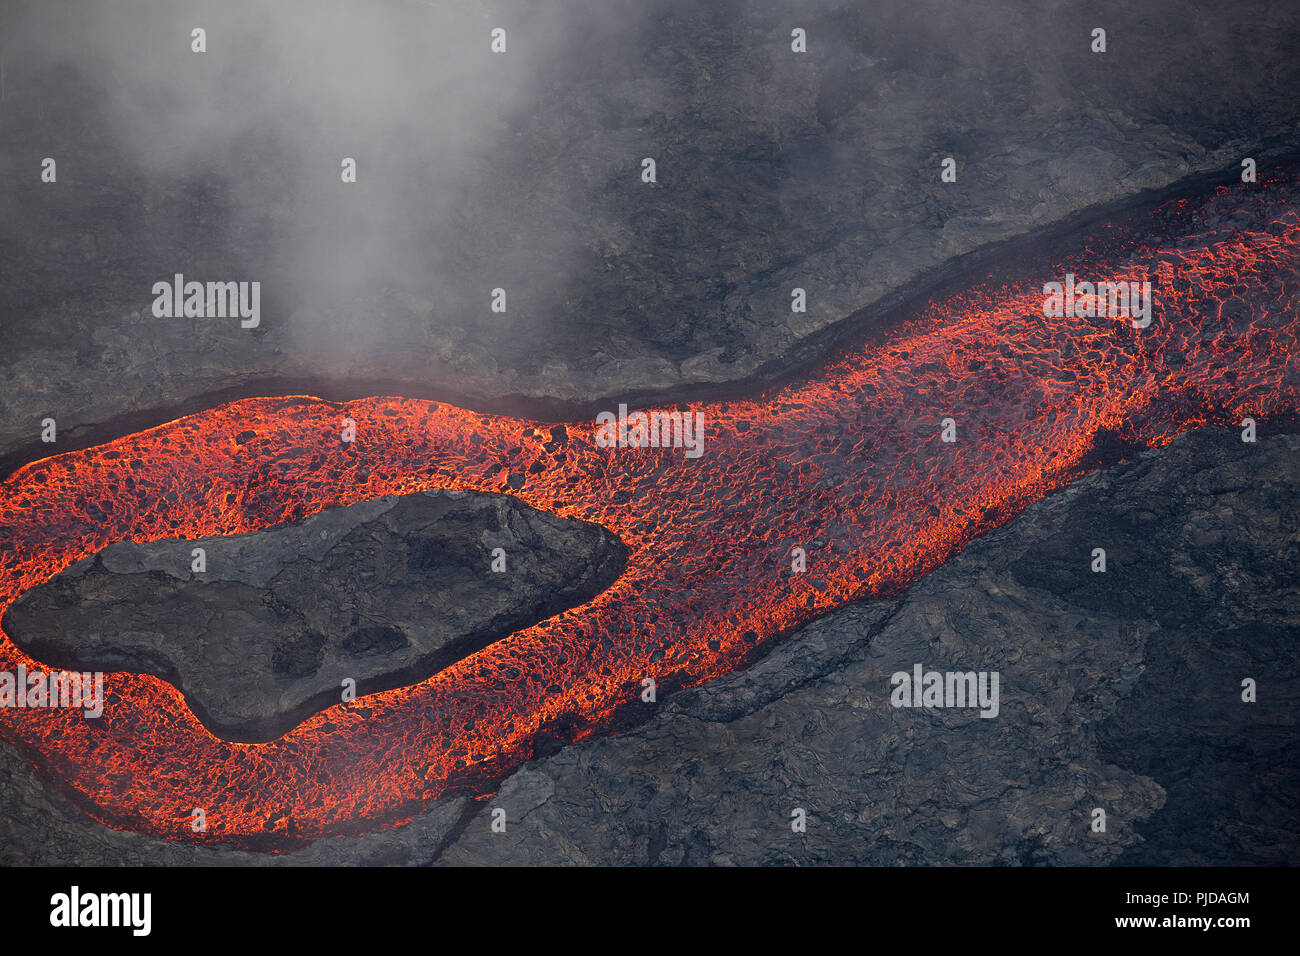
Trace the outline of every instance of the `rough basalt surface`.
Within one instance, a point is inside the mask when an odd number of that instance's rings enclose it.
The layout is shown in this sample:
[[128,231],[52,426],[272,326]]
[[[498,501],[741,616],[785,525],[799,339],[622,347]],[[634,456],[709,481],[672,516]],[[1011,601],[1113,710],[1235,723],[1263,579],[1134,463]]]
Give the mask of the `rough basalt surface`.
[[[358,695],[416,682],[492,641],[599,593],[621,573],[627,552],[618,538],[598,526],[541,512],[507,496],[446,492],[391,496],[324,511],[296,523],[262,531],[205,539],[115,543],[80,561],[23,596],[6,614],[2,626],[15,643],[48,665],[79,670],[130,670],[158,674],[182,689],[191,708],[214,733],[235,740],[266,740],[281,735],[309,714],[339,701],[344,680],[351,679]],[[206,571],[190,571],[193,548],[205,549]],[[497,548],[502,549],[503,572],[491,570]]]
[[[1204,428],[1071,486],[976,542],[897,600],[844,608],[797,632],[752,667],[658,702],[639,728],[569,747],[521,768],[482,804],[460,798],[435,805],[408,825],[359,838],[322,840],[305,850],[273,857],[185,846],[100,827],[41,785],[25,762],[6,747],[0,760],[0,798],[10,810],[0,823],[5,862],[101,863],[489,863],[1253,864],[1300,863],[1300,734],[1297,730],[1300,618],[1300,437],[1262,429],[1259,444],[1243,444],[1236,429]],[[974,710],[896,709],[889,704],[890,675],[918,663],[935,670],[998,670],[1000,714],[984,720]],[[791,832],[793,809],[807,810],[807,833]],[[1242,702],[1242,679],[1257,681],[1258,702]],[[1106,573],[1091,572],[1093,548],[1107,551]],[[506,810],[507,831],[492,833],[491,810]],[[1095,807],[1107,811],[1106,833],[1089,827]]]
[[[1243,157],[1300,147],[1300,23],[1291,0],[1099,2],[900,0],[781,3],[601,0],[560,4],[374,2],[362,15],[350,4],[173,4],[112,11],[83,0],[65,5],[29,4],[7,27],[0,115],[0,166],[12,172],[0,199],[0,329],[0,460],[9,463],[66,449],[98,427],[117,435],[233,395],[272,394],[278,381],[332,399],[422,390],[478,408],[518,395],[583,402],[743,379],[802,356],[817,334],[969,252],[1202,172],[1237,182]],[[262,282],[262,323],[248,331],[232,319],[154,318],[151,286],[180,272],[192,279]],[[190,53],[189,30],[202,21],[212,40],[207,54]],[[491,56],[487,31],[509,25],[510,52]],[[44,417],[57,419],[60,445],[39,444]],[[340,184],[341,156],[359,160],[358,182]],[[58,159],[58,182],[40,182],[40,160]],[[791,28],[806,30],[808,52],[791,52]],[[943,158],[957,160],[957,182],[940,182]],[[807,312],[791,312],[792,288],[807,290]],[[641,182],[641,161],[657,160],[657,183]],[[1107,53],[1092,53],[1091,32],[1107,30]],[[507,312],[491,312],[492,289],[507,291]]]
[[[979,540],[896,602],[847,609],[806,628],[757,666],[671,699],[654,720],[634,732],[574,747],[513,775],[441,857],[448,864],[495,863],[880,864],[1296,863],[1300,858],[1300,734],[1298,726],[1300,612],[1300,436],[1277,436],[1249,446],[1234,429],[1204,429],[1037,503],[1013,523]],[[994,720],[973,711],[895,709],[889,704],[890,675],[919,663],[938,671],[999,670],[1002,707]],[[503,834],[490,831],[490,813],[499,806],[516,822]],[[792,809],[808,811],[807,833],[791,832]],[[1107,572],[1091,572],[1092,549],[1107,549]],[[1242,702],[1242,679],[1258,681],[1258,702]],[[1106,810],[1106,833],[1091,830],[1093,809]]]

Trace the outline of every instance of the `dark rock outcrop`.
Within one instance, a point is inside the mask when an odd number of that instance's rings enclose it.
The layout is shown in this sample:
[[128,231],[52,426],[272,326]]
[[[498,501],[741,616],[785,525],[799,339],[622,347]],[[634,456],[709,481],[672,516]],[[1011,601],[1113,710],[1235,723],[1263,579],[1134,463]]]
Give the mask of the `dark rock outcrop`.
[[[1275,435],[1248,446],[1233,429],[1203,429],[1043,500],[1009,525],[980,539],[897,601],[844,609],[804,629],[752,668],[671,698],[651,722],[625,734],[570,748],[515,773],[440,858],[447,863],[927,864],[1300,863],[1300,733],[1297,729],[1300,617],[1300,436]],[[975,711],[894,709],[889,702],[891,674],[918,664],[937,670],[1000,671],[1000,713],[982,720]],[[505,833],[492,833],[489,814],[500,806],[510,822]],[[1256,704],[1242,701],[1242,680],[1251,676],[1260,686]],[[791,832],[791,811],[807,810],[807,833]],[[1107,571],[1090,570],[1096,547],[1107,549]],[[1090,829],[1096,807],[1107,811],[1106,833]]]
[[[69,11],[31,3],[6,25],[0,163],[13,177],[0,196],[0,329],[0,459],[21,448],[41,457],[136,408],[167,417],[116,425],[118,435],[235,394],[268,394],[278,380],[331,399],[425,390],[478,408],[512,395],[584,401],[735,380],[799,357],[818,333],[963,254],[1201,172],[1238,182],[1242,157],[1300,146],[1300,23],[1291,0],[1099,2],[1000,0],[967,6],[943,0],[822,1],[795,5],[686,1],[440,4],[385,0],[359,14],[348,5],[235,2],[107,12],[83,0]],[[153,317],[151,285],[178,272],[196,280],[261,280],[261,325],[246,331],[234,320]],[[510,53],[488,53],[488,29],[510,26]],[[203,22],[213,42],[205,55],[190,53],[189,30]],[[60,445],[39,444],[44,416],[57,418]],[[359,159],[358,182],[339,183],[342,156]],[[58,183],[40,182],[41,157],[58,159]],[[791,288],[808,290],[808,312],[791,312]],[[791,28],[807,30],[808,52],[791,52]],[[1091,52],[1091,30],[1107,29],[1108,52]],[[507,312],[490,311],[491,289],[508,291]],[[958,181],[940,182],[941,160],[955,158]],[[641,162],[657,159],[657,183],[641,183]]]
[[[206,539],[116,543],[72,566],[17,601],[4,616],[4,630],[20,646],[49,665],[81,670],[131,670],[158,674],[182,689],[193,711],[216,733],[235,740],[266,740],[282,734],[311,713],[340,700],[342,681],[351,678],[357,695],[418,681],[494,640],[598,594],[621,573],[627,553],[619,539],[598,526],[537,511],[508,496],[448,492],[390,496],[321,512],[299,522],[264,531]],[[205,549],[206,571],[191,572],[193,548]],[[504,572],[492,571],[493,550],[503,549]]]

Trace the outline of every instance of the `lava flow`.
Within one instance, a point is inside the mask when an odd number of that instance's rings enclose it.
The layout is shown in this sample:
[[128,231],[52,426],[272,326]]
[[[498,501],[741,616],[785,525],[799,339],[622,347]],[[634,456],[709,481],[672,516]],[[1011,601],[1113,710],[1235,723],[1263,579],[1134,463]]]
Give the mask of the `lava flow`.
[[[1104,229],[1065,260],[1026,279],[991,281],[938,301],[881,340],[834,359],[803,380],[749,399],[682,406],[705,416],[704,454],[690,459],[679,449],[597,448],[594,424],[561,425],[485,415],[444,404],[386,396],[335,404],[307,397],[241,400],[93,448],[31,463],[0,485],[0,613],[23,591],[113,541],[229,534],[263,528],[380,495],[446,488],[510,493],[536,508],[600,523],[620,535],[630,552],[626,573],[591,602],[502,639],[422,682],[330,707],[269,744],[236,744],[209,735],[172,685],[149,675],[118,673],[106,678],[106,711],[96,720],[70,709],[0,710],[0,732],[33,760],[46,777],[103,823],[178,839],[269,849],[400,823],[444,793],[489,791],[545,739],[579,740],[608,730],[651,677],[665,690],[698,684],[752,659],[757,647],[844,603],[900,591],[989,528],[1108,457],[1098,451],[1159,445],[1194,425],[1289,414],[1296,410],[1300,279],[1300,184],[1289,176],[1167,204],[1132,224]],[[1082,279],[1153,283],[1153,321],[1139,330],[1124,316],[1044,318],[1042,285],[1069,272]],[[4,639],[0,669],[41,666]],[[791,572],[794,547],[807,550],[807,572]],[[206,810],[207,833],[190,832],[195,807]],[[356,420],[356,441],[339,441],[343,418]],[[940,440],[945,417],[955,420],[957,441]],[[1080,542],[1082,568],[1093,543]]]

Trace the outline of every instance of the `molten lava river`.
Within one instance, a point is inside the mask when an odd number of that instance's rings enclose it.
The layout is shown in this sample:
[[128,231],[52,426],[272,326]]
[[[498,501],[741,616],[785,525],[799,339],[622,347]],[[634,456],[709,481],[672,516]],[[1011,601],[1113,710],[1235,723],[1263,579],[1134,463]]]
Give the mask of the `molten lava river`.
[[[597,448],[594,423],[564,424],[499,417],[434,402],[385,396],[336,404],[308,397],[244,399],[105,444],[28,464],[0,485],[0,614],[21,593],[113,541],[220,535],[260,529],[382,495],[451,488],[513,494],[535,508],[599,523],[621,536],[630,551],[626,572],[596,599],[504,638],[423,681],[327,708],[271,743],[240,744],[211,736],[167,682],[144,674],[108,674],[104,714],[92,720],[76,708],[0,709],[0,733],[30,758],[46,779],[103,823],[175,839],[273,850],[402,823],[444,793],[487,794],[544,739],[580,740],[615,728],[649,676],[664,690],[699,684],[750,661],[770,641],[843,604],[900,592],[980,534],[1099,463],[1099,446],[1127,449],[1158,445],[1197,425],[1292,415],[1296,409],[1300,227],[1298,178],[1288,173],[1265,183],[1227,187],[1101,228],[1045,270],[995,277],[931,301],[906,321],[836,356],[798,380],[747,398],[677,406],[704,414],[706,444],[696,459],[675,448]],[[1151,281],[1154,306],[1149,326],[1136,329],[1128,317],[1044,316],[1044,284],[1070,273],[1082,281]],[[41,667],[4,637],[0,668]],[[205,808],[207,832],[191,833],[191,810]],[[355,442],[339,440],[344,416],[357,421]],[[794,547],[807,551],[807,571],[791,572]],[[956,422],[957,441],[940,440],[945,417]]]

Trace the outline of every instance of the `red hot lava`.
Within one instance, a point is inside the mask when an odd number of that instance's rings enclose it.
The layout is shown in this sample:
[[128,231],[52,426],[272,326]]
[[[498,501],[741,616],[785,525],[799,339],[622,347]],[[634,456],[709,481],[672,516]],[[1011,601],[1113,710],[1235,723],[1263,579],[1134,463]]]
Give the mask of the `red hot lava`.
[[[484,791],[531,755],[541,730],[573,741],[607,730],[620,708],[638,699],[646,676],[669,688],[694,685],[735,668],[764,643],[844,603],[899,592],[983,532],[1096,464],[1098,436],[1116,435],[1130,447],[1157,445],[1195,425],[1290,413],[1296,410],[1300,219],[1293,205],[1300,188],[1291,179],[1163,205],[1138,229],[1107,229],[1071,257],[1030,281],[992,282],[941,300],[881,341],[834,360],[807,379],[746,400],[690,405],[707,423],[703,455],[690,459],[679,449],[599,448],[591,425],[558,425],[485,415],[439,403],[387,397],[336,404],[309,398],[242,400],[99,446],[29,464],[0,486],[0,613],[20,593],[113,541],[229,534],[263,528],[381,495],[451,487],[509,493],[540,509],[600,523],[620,535],[631,551],[626,573],[595,600],[507,637],[422,682],[325,709],[273,743],[240,745],[210,736],[171,685],[150,675],[110,675],[105,713],[96,721],[75,710],[0,710],[0,732],[103,823],[178,839],[271,849],[402,822],[446,792]],[[1069,273],[1094,280],[1153,282],[1155,317],[1140,331],[1125,317],[1044,317],[1042,284]],[[0,668],[40,667],[5,638]],[[790,573],[795,546],[808,553],[807,573]],[[356,419],[356,441],[340,442],[342,418]],[[191,833],[191,811],[206,812],[207,832]],[[945,417],[956,422],[957,442],[939,440]]]

